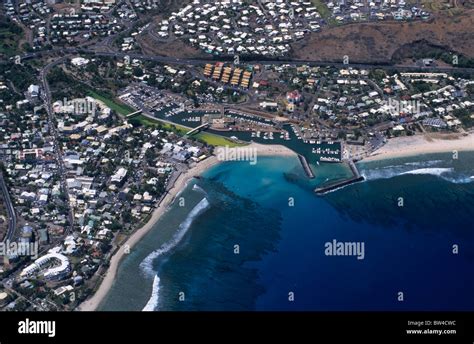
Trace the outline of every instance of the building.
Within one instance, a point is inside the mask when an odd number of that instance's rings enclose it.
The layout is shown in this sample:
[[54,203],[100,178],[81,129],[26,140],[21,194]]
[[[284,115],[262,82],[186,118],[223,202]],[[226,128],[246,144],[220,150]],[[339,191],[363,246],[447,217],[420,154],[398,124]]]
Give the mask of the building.
[[49,253],[37,259],[36,259],[34,263],[24,268],[19,277],[30,277],[36,274],[40,273],[47,279],[54,280],[58,280],[63,278],[67,276],[70,271],[70,263],[68,258],[60,253],[56,253],[53,248]]
[[34,237],[34,235],[33,228],[27,224],[21,228],[20,233],[20,241],[23,242],[28,242],[33,241]]
[[43,153],[44,155],[43,149],[35,148],[31,149],[25,149],[18,152],[18,159],[23,162],[30,161],[28,162],[42,160],[43,158]]
[[289,102],[293,104],[297,104],[301,102],[302,100],[302,95],[296,90],[295,91],[289,92],[288,92],[286,97],[288,101]]
[[430,126],[436,128],[446,128],[447,126],[447,124],[442,120],[438,118],[429,118],[422,121],[423,125],[428,126]]
[[264,109],[272,110],[276,110],[278,107],[278,103],[274,102],[267,102],[265,101],[260,103],[260,107],[262,107]]
[[111,182],[117,184],[121,184],[124,180],[127,174],[127,169],[120,167],[117,171],[111,178]]
[[59,296],[69,291],[72,291],[73,289],[74,288],[70,285],[66,285],[68,286],[62,286],[53,291],[56,296]]
[[218,80],[222,77],[221,76],[224,64],[222,62],[218,62],[215,64],[215,68],[212,77],[213,79]]
[[209,77],[211,77],[213,69],[213,65],[211,64],[206,64],[205,67],[204,72],[204,76]]
[[38,97],[40,93],[40,91],[39,86],[35,85],[30,85],[28,88],[28,94],[32,97]]
[[89,62],[89,60],[81,57],[71,58],[71,63],[75,66],[83,66],[88,64]]

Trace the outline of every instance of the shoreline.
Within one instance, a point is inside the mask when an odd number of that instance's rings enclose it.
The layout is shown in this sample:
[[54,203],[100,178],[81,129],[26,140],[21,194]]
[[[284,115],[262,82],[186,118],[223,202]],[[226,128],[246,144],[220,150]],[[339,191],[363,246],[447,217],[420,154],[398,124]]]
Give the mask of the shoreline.
[[435,136],[431,137],[427,135],[421,135],[402,137],[389,139],[385,145],[374,152],[370,155],[360,160],[360,162],[367,162],[416,156],[420,155],[440,153],[451,153],[455,151],[459,152],[466,151],[474,151],[474,133],[470,133],[462,136]]
[[[110,260],[108,268],[96,292],[76,307],[76,311],[95,311],[106,297],[114,282],[121,260],[126,254],[124,249],[127,245],[129,249],[138,243],[154,226],[167,211],[175,199],[195,176],[201,175],[211,168],[222,162],[214,154],[195,166],[180,174],[161,202],[154,210],[148,222],[134,232],[119,248]],[[426,135],[420,135],[390,139],[386,144],[371,155],[363,158],[359,162],[367,162],[415,156],[436,153],[445,153],[455,151],[474,151],[474,132],[467,135],[454,137],[430,137]],[[252,142],[241,148],[255,149],[258,156],[293,156],[297,158],[298,154],[284,145],[261,144]]]
[[[136,230],[119,248],[110,260],[109,265],[104,277],[100,282],[99,288],[76,308],[77,311],[95,311],[100,305],[107,295],[113,284],[122,258],[126,255],[124,247],[128,247],[130,249],[135,245],[153,228],[156,223],[168,209],[175,199],[195,176],[201,175],[209,169],[221,163],[214,154],[178,176],[174,184],[160,203],[154,210],[150,218],[146,224]],[[297,153],[284,146],[278,145],[268,145],[255,143],[251,143],[244,148],[251,148],[256,149],[258,155],[263,156],[293,156],[297,157]]]

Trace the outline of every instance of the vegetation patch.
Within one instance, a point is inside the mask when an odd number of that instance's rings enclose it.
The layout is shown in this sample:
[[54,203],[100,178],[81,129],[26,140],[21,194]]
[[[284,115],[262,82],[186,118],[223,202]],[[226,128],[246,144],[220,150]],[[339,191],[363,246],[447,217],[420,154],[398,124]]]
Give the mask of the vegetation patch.
[[131,107],[125,104],[114,99],[114,97],[110,95],[103,93],[99,93],[96,91],[89,90],[91,91],[88,91],[88,95],[102,102],[117,113],[124,116],[128,115],[134,112],[136,111]]
[[23,35],[23,31],[20,27],[10,20],[0,16],[0,53],[5,55],[10,56],[14,55],[18,53],[18,44],[20,40]]
[[325,3],[320,0],[311,0],[311,1],[316,8],[319,13],[320,13],[321,17],[327,20],[327,19],[331,17],[331,12]]
[[[151,126],[176,133],[176,134],[184,136],[190,129],[183,126],[178,125],[160,121],[159,119],[152,119],[142,115],[139,115],[130,120],[131,123],[135,125]],[[205,132],[200,132],[190,136],[197,140],[208,145],[215,146],[226,146],[233,147],[242,146],[246,144],[239,143],[226,137],[211,133]]]

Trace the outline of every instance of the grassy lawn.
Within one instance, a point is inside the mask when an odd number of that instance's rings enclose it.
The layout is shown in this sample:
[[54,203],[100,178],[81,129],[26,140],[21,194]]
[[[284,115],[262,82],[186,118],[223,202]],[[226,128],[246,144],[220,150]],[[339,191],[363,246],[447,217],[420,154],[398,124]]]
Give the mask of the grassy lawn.
[[205,132],[201,132],[194,135],[197,139],[206,143],[209,145],[216,146],[226,146],[233,147],[244,146],[245,144],[235,142],[223,136]]
[[[158,119],[154,120],[149,118],[142,115],[139,115],[130,120],[131,124],[134,122],[144,126],[161,126],[163,129],[171,131],[184,136],[189,130],[188,128],[175,124],[171,124],[163,122]],[[200,141],[213,146],[225,146],[234,147],[246,145],[241,143],[237,143],[232,140],[222,136],[210,133],[205,132],[201,132],[190,136],[195,138]]]
[[94,91],[90,91],[89,90],[88,95],[100,101],[101,101],[110,108],[119,114],[125,116],[131,113],[135,112],[135,110],[131,107],[116,100],[111,98],[108,96],[100,94]]
[[142,115],[138,115],[129,120],[132,123],[136,123],[143,126],[154,127],[160,126],[164,129],[175,132],[182,135],[185,135],[189,130],[188,128],[178,125],[174,125],[164,122],[163,122],[158,119],[152,119]]

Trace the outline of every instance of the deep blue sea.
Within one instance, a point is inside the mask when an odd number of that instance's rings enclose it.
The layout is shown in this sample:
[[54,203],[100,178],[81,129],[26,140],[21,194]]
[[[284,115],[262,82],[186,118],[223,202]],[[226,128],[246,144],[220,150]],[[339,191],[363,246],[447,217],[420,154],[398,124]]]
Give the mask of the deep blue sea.
[[[435,154],[417,157],[358,164],[367,181],[351,185],[323,196],[317,196],[313,191],[316,186],[329,179],[342,177],[349,172],[341,165],[313,165],[316,179],[310,181],[306,177],[296,157],[259,157],[257,165],[241,162],[223,163],[206,172],[202,179],[192,181],[180,196],[185,200],[185,206],[175,204],[122,262],[115,283],[99,310],[458,310],[474,310],[474,153],[461,153],[456,161],[448,154]],[[351,255],[327,255],[326,246],[333,242],[363,244],[363,258]]]

